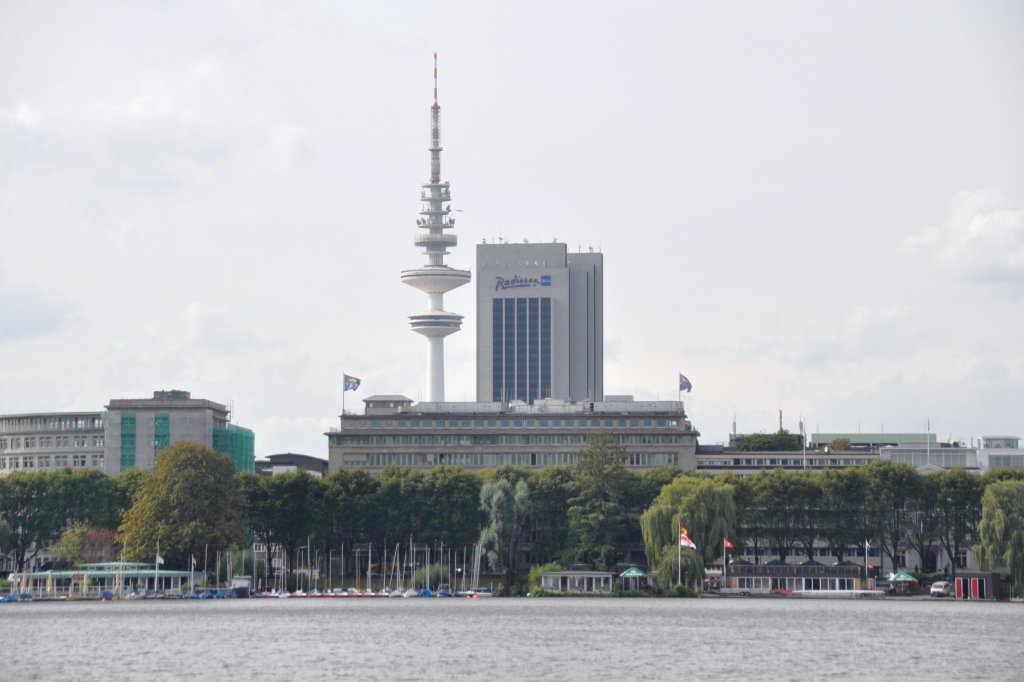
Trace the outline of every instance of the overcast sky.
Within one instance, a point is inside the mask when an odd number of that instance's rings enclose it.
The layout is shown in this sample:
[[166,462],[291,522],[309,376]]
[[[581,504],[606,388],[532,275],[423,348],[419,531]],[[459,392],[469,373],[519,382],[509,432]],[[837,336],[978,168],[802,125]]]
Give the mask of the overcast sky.
[[[923,431],[927,420],[940,439],[1024,434],[1024,4],[1017,2],[407,2],[0,2],[0,413],[102,409],[109,399],[177,388],[234,406],[236,421],[256,431],[257,456],[289,451],[327,457],[325,430],[338,422],[343,371],[364,379],[345,407],[377,392],[424,397],[427,342],[409,330],[407,316],[425,308],[425,296],[399,282],[399,272],[425,262],[414,243],[420,184],[428,179],[432,52],[439,51],[443,177],[452,183],[453,207],[463,209],[449,265],[472,270],[481,240],[565,241],[573,249],[599,248],[605,256],[605,390],[642,399],[675,399],[677,371],[686,372],[694,387],[685,404],[705,444],[725,441],[735,415],[740,432],[775,430],[780,407],[791,431],[802,414],[810,431]],[[447,310],[465,315],[463,331],[446,339],[447,399],[475,400],[474,284],[445,296]]]

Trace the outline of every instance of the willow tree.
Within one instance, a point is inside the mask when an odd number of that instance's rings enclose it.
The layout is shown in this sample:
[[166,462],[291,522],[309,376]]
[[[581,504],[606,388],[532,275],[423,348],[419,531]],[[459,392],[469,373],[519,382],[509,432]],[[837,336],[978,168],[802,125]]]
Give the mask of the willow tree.
[[[682,556],[682,571],[687,577],[687,582],[694,583],[703,578],[704,567],[720,556],[724,541],[735,530],[736,510],[732,485],[705,477],[681,476],[664,487],[652,505],[642,514],[640,524],[648,563],[662,576],[671,580],[677,574],[677,557]],[[686,549],[681,552],[678,548],[680,526],[686,527],[689,538],[696,544],[696,550]]]
[[519,578],[519,549],[524,536],[529,508],[529,489],[527,483],[521,480],[513,486],[508,480],[500,479],[494,482],[483,485],[480,494],[480,507],[486,518],[486,525],[481,532],[479,541],[492,570],[503,574],[506,594],[513,592]]
[[975,549],[983,567],[992,568],[1004,567],[1011,576],[1016,594],[1024,594],[1024,481],[1005,480],[987,485],[982,500],[982,517],[978,527],[979,542]]

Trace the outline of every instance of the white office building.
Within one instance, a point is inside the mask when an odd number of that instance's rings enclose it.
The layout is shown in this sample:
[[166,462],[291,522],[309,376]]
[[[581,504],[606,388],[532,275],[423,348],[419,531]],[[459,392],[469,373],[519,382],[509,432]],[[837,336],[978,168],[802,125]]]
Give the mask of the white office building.
[[548,398],[582,402],[603,400],[603,255],[599,253],[569,253],[565,243],[485,243],[477,246],[477,401],[482,402],[522,401],[529,404]]

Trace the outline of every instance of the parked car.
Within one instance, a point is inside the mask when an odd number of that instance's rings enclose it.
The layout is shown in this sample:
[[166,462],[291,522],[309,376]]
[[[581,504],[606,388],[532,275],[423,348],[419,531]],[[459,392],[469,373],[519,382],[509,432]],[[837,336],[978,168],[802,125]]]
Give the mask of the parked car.
[[932,584],[930,588],[930,595],[933,597],[943,597],[951,595],[951,583],[946,581],[939,581]]

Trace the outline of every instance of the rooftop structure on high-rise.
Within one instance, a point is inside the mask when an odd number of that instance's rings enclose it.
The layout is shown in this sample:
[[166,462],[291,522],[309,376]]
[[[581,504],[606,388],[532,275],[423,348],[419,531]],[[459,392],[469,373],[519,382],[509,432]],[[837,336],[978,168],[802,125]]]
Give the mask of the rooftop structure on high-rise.
[[423,205],[417,224],[425,232],[416,236],[413,244],[423,247],[428,260],[423,267],[401,272],[401,281],[427,294],[428,302],[426,311],[409,316],[412,329],[427,338],[429,344],[427,400],[433,402],[444,402],[444,338],[460,329],[463,316],[443,310],[443,294],[470,282],[470,271],[454,269],[444,263],[444,256],[449,253],[448,248],[456,245],[457,237],[449,232],[454,225],[449,182],[441,180],[440,163],[440,108],[437,95],[437,54],[434,52],[434,100],[431,110],[431,167],[430,180],[422,185],[421,198]]
[[573,401],[603,401],[603,255],[599,253],[569,253],[565,243],[483,243],[477,247],[477,400],[483,402],[535,401],[551,398]]

